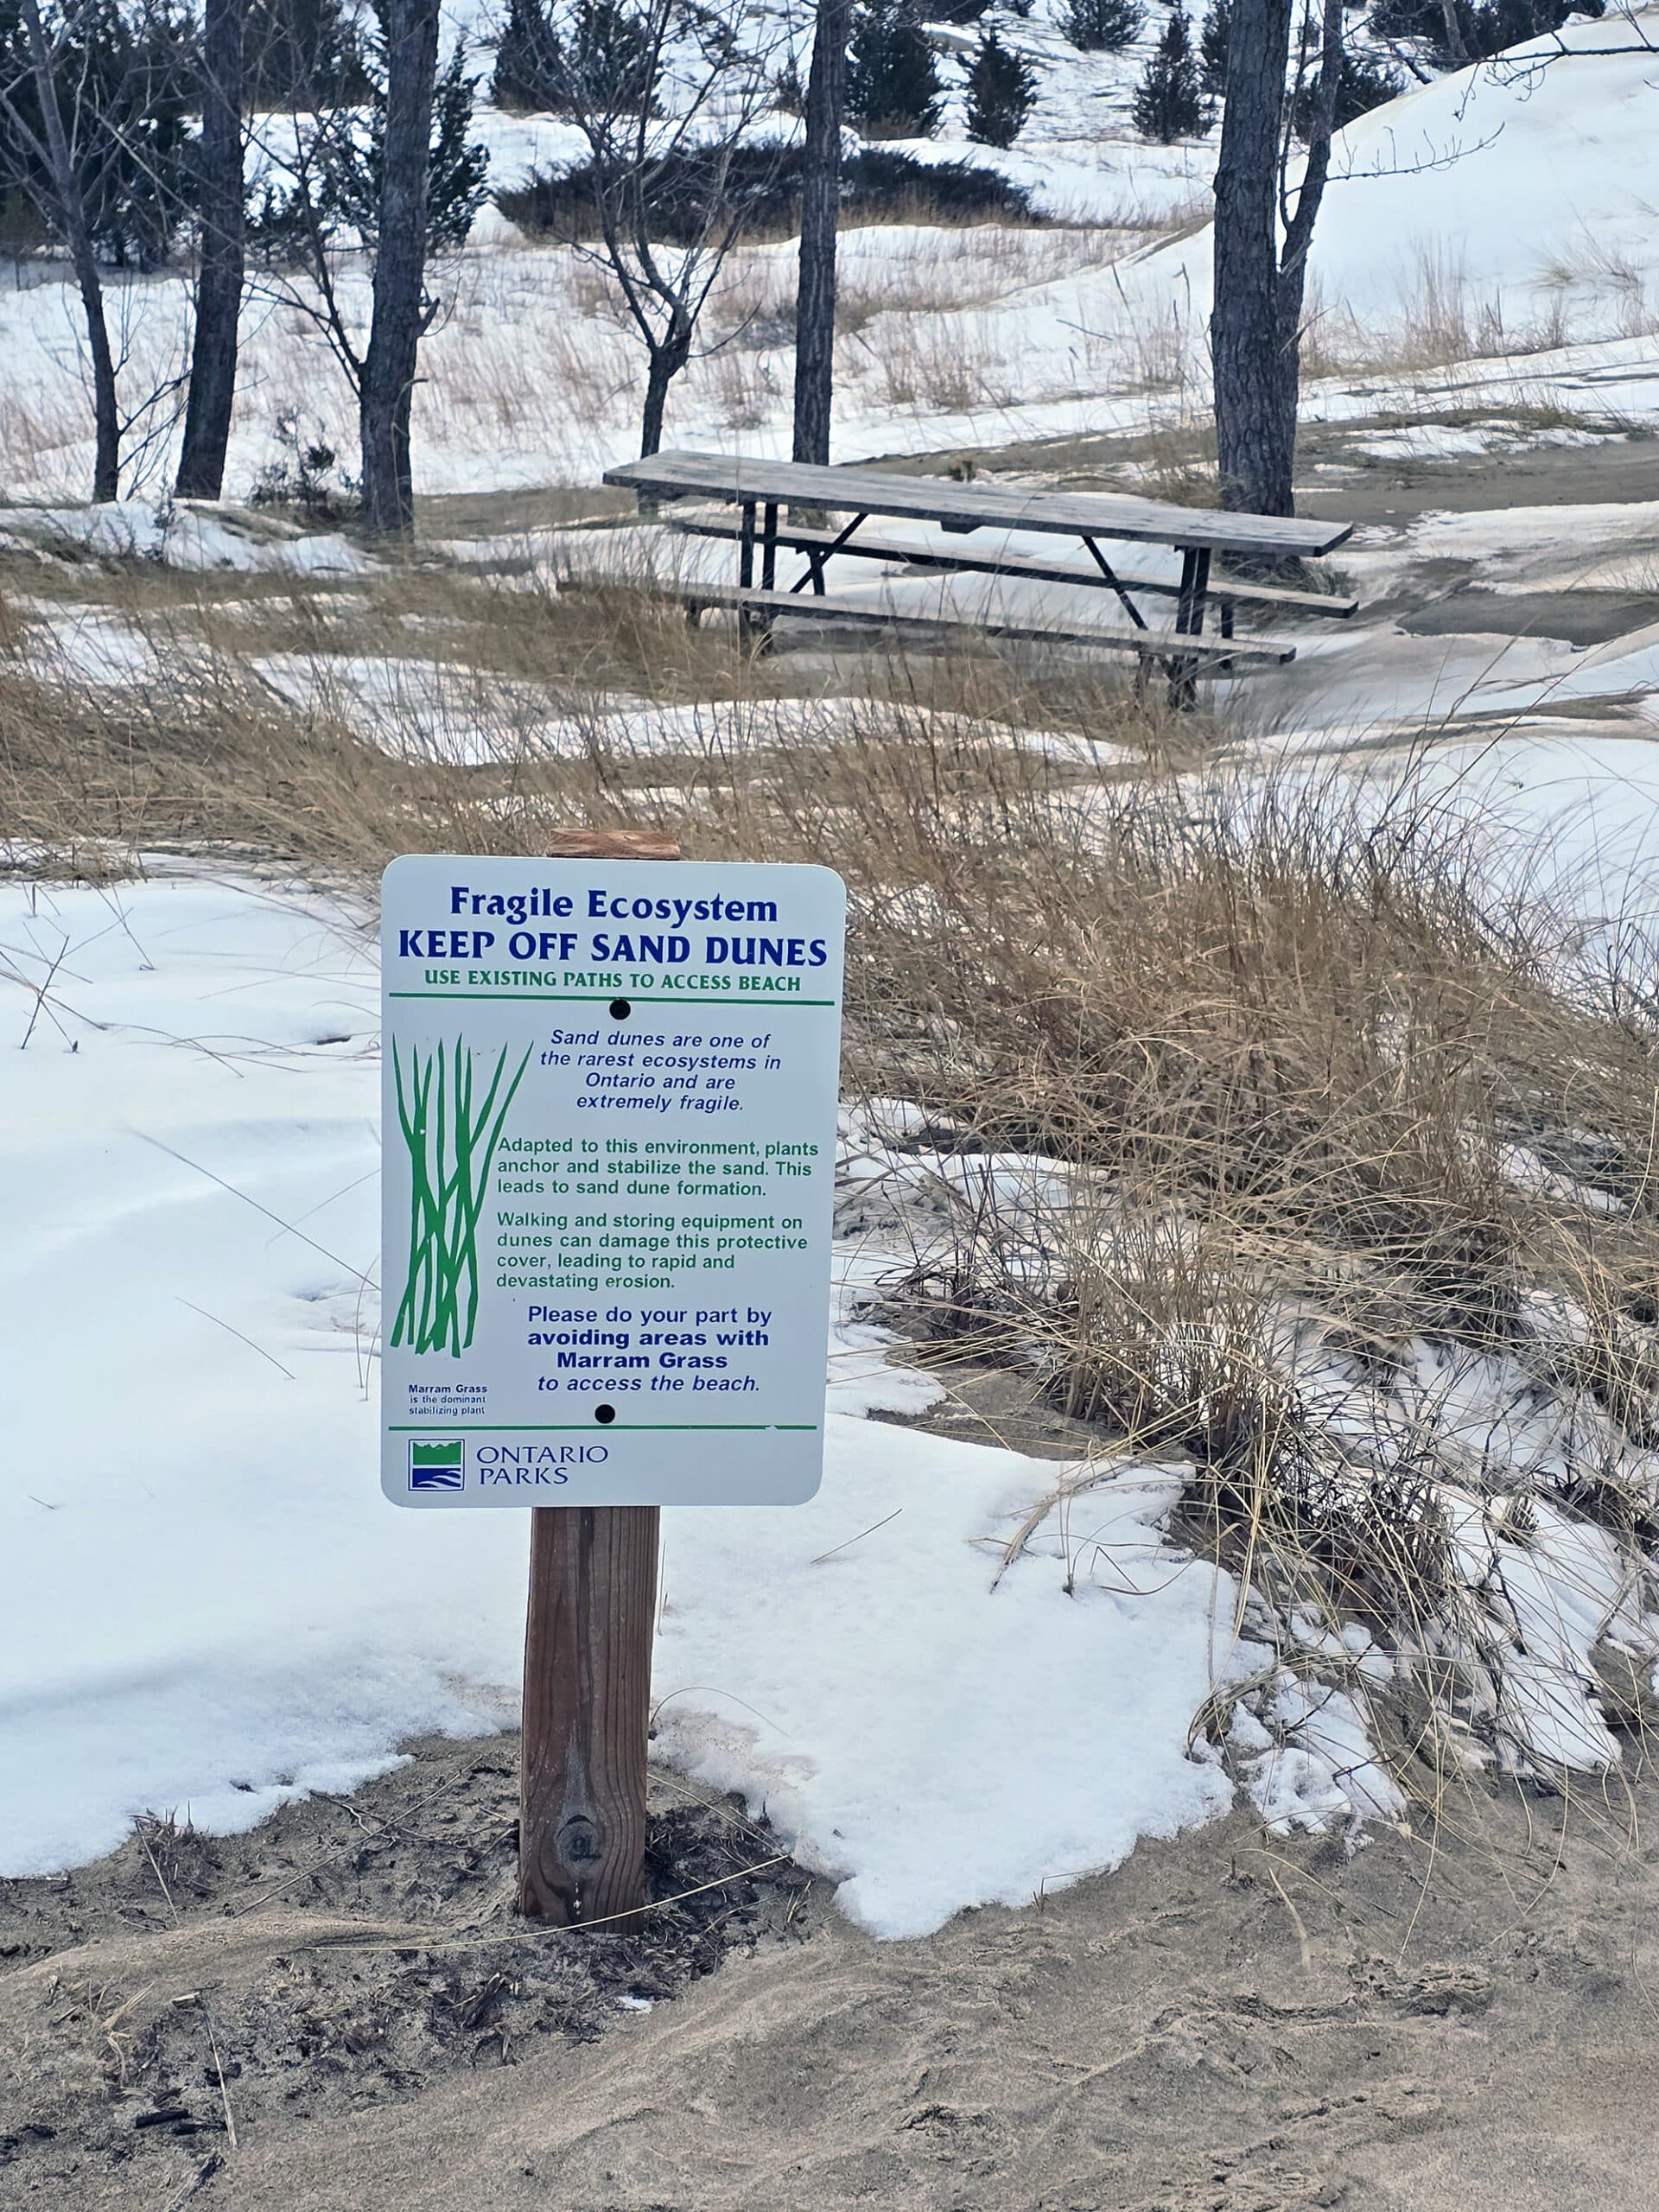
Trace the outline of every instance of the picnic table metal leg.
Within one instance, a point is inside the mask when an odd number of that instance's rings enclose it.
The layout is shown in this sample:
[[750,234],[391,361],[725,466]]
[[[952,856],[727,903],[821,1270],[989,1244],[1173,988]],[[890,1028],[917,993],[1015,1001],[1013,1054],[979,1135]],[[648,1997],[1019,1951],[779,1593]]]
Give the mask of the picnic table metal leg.
[[[762,512],[760,588],[769,593],[776,588],[776,565],[778,544],[779,505],[774,503],[766,503]],[[763,649],[771,644],[773,625],[769,615],[757,618],[754,626],[758,645]]]
[[1092,557],[1105,580],[1112,588],[1136,628],[1145,629],[1147,626],[1144,618],[1092,537],[1085,536],[1081,541]]
[[[755,502],[748,501],[742,504],[739,547],[739,585],[746,592],[753,587],[755,525]],[[738,612],[738,631],[741,647],[746,650],[752,645],[753,622],[748,608],[740,606]]]
[[[1177,633],[1198,637],[1203,632],[1211,556],[1207,549],[1188,547],[1183,550],[1183,563],[1175,626]],[[1187,709],[1196,703],[1196,661],[1177,656],[1169,662],[1168,703],[1173,709]]]
[[858,512],[841,531],[831,544],[819,549],[807,547],[803,549],[809,564],[809,576],[798,580],[791,588],[791,594],[799,594],[810,585],[814,595],[825,595],[825,566],[829,558],[846,545],[867,518],[866,514]]

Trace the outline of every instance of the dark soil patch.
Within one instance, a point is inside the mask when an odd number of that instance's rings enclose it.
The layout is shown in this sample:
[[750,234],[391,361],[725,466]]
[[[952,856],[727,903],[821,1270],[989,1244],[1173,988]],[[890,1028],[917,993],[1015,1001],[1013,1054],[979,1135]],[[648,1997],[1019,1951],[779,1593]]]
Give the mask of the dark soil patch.
[[1624,636],[1659,618],[1659,596],[1596,589],[1498,594],[1472,588],[1457,591],[1400,617],[1400,627],[1412,635],[1482,634],[1548,636],[1585,648]]
[[173,1820],[147,1820],[110,1859],[50,1879],[0,1883],[0,2200],[92,2205],[134,2200],[161,2207],[211,2176],[235,2139],[244,2151],[270,2129],[416,2098],[449,2074],[514,2065],[539,2049],[590,2042],[714,1972],[728,1955],[799,1940],[819,1922],[825,1891],[734,1802],[697,1796],[680,1777],[653,1775],[647,1880],[655,1905],[639,1934],[538,1929],[515,1916],[517,1738],[482,1743],[422,1742],[404,1767],[350,1798],[316,1795],[288,1807],[248,1835],[214,1838]]
[[602,486],[552,486],[522,490],[419,495],[416,500],[416,537],[424,542],[506,535],[518,531],[567,527],[596,518],[624,519],[637,512],[638,502],[632,493]]
[[[1354,448],[1380,425],[1357,420],[1337,425],[1306,424],[1298,441],[1298,513],[1364,524],[1410,519],[1430,511],[1483,512],[1519,507],[1643,501],[1659,499],[1659,438],[1611,434],[1602,445],[1538,448],[1443,461],[1355,455]],[[1004,471],[1042,477],[1075,491],[1149,493],[1145,467],[1167,466],[1173,456],[1198,463],[1207,441],[1196,430],[1188,441],[1170,431],[1143,436],[1083,434],[1020,441],[1001,446],[881,457],[880,466],[905,473],[960,475],[969,471],[989,476]]]

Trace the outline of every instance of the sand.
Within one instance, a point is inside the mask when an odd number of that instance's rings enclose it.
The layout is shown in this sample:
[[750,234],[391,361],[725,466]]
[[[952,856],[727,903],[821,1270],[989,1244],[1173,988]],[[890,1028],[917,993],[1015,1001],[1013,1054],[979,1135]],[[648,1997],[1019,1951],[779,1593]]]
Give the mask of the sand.
[[835,2212],[857,2206],[948,2212],[1302,2212],[1302,2208],[1644,2208],[1659,2202],[1649,2150],[1659,2113],[1658,1857],[1639,1840],[1658,1808],[1647,1783],[1629,1805],[1514,1795],[1453,1804],[1434,1844],[1383,1830],[1352,1856],[1335,1840],[1274,1841],[1242,1815],[1020,1910],[967,1913],[929,1941],[878,1945],[834,1913],[823,1887],[788,1866],[725,1878],[776,1853],[776,1839],[658,1777],[657,1884],[715,1881],[643,1941],[528,1931],[510,1917],[512,1737],[477,1745],[423,1744],[408,1766],[348,1801],[311,1801],[241,1840],[152,1839],[67,1878],[0,1887],[0,2203],[43,2208],[235,2208],[235,2212]]

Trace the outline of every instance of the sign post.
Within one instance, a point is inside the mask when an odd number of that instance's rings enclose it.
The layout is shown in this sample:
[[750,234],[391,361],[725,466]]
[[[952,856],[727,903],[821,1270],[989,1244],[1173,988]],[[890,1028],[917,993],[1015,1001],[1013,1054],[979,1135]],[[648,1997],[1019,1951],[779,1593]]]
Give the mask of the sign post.
[[664,839],[575,832],[542,860],[406,855],[385,872],[382,909],[385,1069],[383,1486],[393,1502],[418,1510],[528,1504],[533,1510],[524,1707],[519,1904],[549,1922],[622,1923],[643,1905],[646,1730],[660,1504],[796,1503],[813,1494],[820,1475],[845,900],[839,878],[814,867],[677,862]]

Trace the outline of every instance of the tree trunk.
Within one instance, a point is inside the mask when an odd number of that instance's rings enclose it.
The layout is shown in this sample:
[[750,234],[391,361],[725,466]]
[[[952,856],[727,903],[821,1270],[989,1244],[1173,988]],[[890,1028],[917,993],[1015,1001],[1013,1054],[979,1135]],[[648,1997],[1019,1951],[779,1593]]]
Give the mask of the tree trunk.
[[1275,435],[1284,451],[1287,476],[1294,470],[1300,398],[1300,356],[1308,256],[1329,174],[1331,147],[1340,87],[1344,54],[1343,0],[1323,0],[1320,72],[1313,88],[1304,168],[1285,234],[1278,279],[1279,388],[1274,418]]
[[849,0],[819,0],[806,100],[797,310],[792,458],[797,461],[828,465],[830,448],[841,145],[848,46],[851,29]]
[[1278,204],[1281,138],[1291,22],[1291,0],[1233,0],[1224,117],[1215,188],[1214,287],[1211,343],[1219,473],[1223,505],[1236,511],[1287,516],[1294,511],[1292,477],[1295,419],[1294,398],[1287,426],[1284,403],[1285,359],[1279,308]]
[[244,0],[206,0],[200,178],[200,249],[188,398],[176,488],[181,497],[213,499],[220,496],[237,381],[239,309],[244,282],[244,175],[242,125]]
[[1441,0],[1447,53],[1452,60],[1459,66],[1465,64],[1468,58],[1458,16],[1456,0]]
[[661,352],[653,352],[650,357],[641,425],[640,458],[649,458],[661,450],[666,398],[671,374]]
[[109,339],[100,279],[83,221],[77,238],[72,242],[73,260],[86,321],[92,369],[95,427],[93,502],[108,504],[118,499],[120,432],[114,365]]
[[371,329],[359,396],[363,522],[378,535],[408,537],[413,531],[412,478],[410,451],[410,414],[420,341],[427,321],[423,290],[430,140],[438,50],[439,0],[386,0],[383,16],[386,49],[387,106]]
[[93,497],[95,503],[112,503],[118,496],[120,428],[113,358],[109,339],[103,295],[85,207],[59,102],[52,54],[44,30],[37,0],[22,0],[22,11],[46,142],[51,191],[81,298],[92,372],[95,433]]

